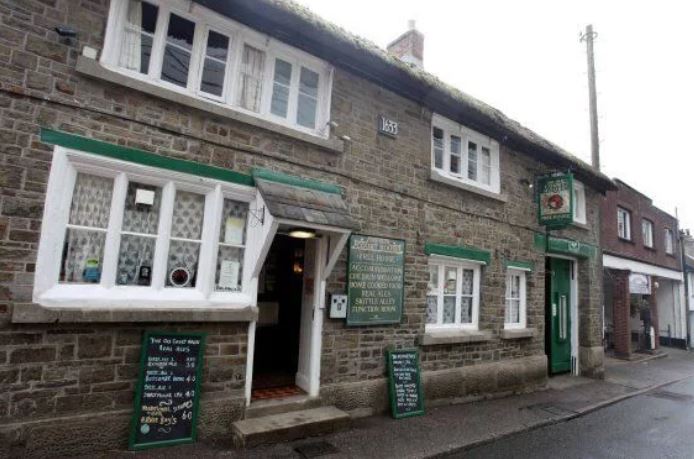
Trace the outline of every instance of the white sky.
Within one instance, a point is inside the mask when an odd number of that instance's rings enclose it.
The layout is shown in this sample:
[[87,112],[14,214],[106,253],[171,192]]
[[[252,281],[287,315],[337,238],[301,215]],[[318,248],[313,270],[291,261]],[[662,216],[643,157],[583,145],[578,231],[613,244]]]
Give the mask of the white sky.
[[687,133],[694,119],[689,111],[694,108],[694,3],[682,1],[595,1],[487,0],[481,1],[425,0],[297,0],[325,18],[384,47],[406,29],[408,19],[416,19],[418,29],[425,34],[424,67],[441,79],[495,107],[586,161],[590,163],[590,146],[585,44],[579,42],[579,33],[591,22],[598,35],[595,45],[602,170],[611,177],[617,177],[651,197],[656,205],[673,214],[677,206],[682,228],[694,227],[694,215],[692,142]]

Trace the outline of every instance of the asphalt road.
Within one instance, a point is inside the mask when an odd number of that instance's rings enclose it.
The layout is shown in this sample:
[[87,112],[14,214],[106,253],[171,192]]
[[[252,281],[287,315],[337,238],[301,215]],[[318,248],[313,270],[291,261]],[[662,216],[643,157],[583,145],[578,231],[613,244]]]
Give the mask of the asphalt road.
[[663,458],[694,458],[694,378],[690,378],[601,409],[572,420],[520,434],[450,456],[464,458]]

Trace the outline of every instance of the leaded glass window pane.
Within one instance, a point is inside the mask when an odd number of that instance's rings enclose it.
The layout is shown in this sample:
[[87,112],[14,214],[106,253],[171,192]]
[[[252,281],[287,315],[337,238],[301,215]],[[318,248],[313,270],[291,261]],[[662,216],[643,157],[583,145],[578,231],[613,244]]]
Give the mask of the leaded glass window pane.
[[69,224],[88,227],[101,228],[105,229],[108,225],[113,189],[113,179],[86,174],[81,172],[77,174],[71,205],[69,220]]
[[122,231],[129,232],[149,234],[157,234],[158,228],[161,200],[161,188],[156,186],[148,185],[135,182],[129,182],[126,197],[122,227]]
[[472,305],[473,299],[470,297],[461,297],[461,323],[465,324],[466,323],[472,323]]
[[444,296],[443,301],[443,317],[442,322],[445,324],[450,324],[455,323],[455,319],[456,297],[454,296]]
[[426,324],[436,324],[438,320],[438,315],[437,317],[438,309],[438,296],[427,296],[426,301]]
[[151,286],[151,279],[156,237],[123,234],[121,238],[116,280],[117,285],[128,285]]
[[167,267],[166,286],[195,288],[197,276],[205,202],[205,196],[200,194],[178,190],[175,197],[171,229],[171,237]]
[[76,283],[96,283],[100,282],[103,256],[106,232],[92,231],[83,229],[67,228],[65,240],[63,251],[60,279],[61,282]]

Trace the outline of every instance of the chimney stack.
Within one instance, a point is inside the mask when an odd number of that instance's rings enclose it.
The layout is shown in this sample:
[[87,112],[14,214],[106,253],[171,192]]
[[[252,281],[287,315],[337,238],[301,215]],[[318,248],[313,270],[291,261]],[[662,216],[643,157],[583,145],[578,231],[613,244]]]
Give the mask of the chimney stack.
[[423,57],[424,35],[416,29],[414,20],[408,20],[408,30],[387,46],[387,51],[404,62],[411,64],[419,68],[423,68]]

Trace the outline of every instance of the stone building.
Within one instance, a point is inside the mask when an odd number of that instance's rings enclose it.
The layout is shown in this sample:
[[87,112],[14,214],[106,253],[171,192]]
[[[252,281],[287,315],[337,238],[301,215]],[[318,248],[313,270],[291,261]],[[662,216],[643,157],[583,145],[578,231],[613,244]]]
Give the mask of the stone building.
[[[608,192],[602,204],[602,239],[604,272],[605,318],[606,335],[609,347],[614,349],[616,355],[628,358],[634,350],[652,350],[663,344],[687,347],[687,312],[677,218],[654,206],[651,199],[622,181],[615,178],[617,190]],[[647,335],[653,327],[652,339]]]
[[[0,454],[57,455],[126,447],[145,330],[207,333],[198,424],[198,441],[230,437],[232,422],[262,411],[264,398],[295,393],[292,406],[335,406],[356,416],[385,411],[388,405],[384,354],[388,346],[419,349],[427,405],[541,388],[550,373],[568,371],[596,377],[602,376],[602,260],[599,252],[601,195],[614,186],[607,177],[488,105],[440,82],[420,68],[423,36],[413,29],[403,36],[413,47],[391,45],[409,64],[291,3],[267,0],[28,0],[0,6],[0,127],[2,164],[0,171]],[[330,313],[330,301],[347,292],[350,235],[404,242],[403,308],[391,324],[352,325]],[[537,222],[533,185],[540,174],[571,170],[576,181],[574,225],[548,234]]]

